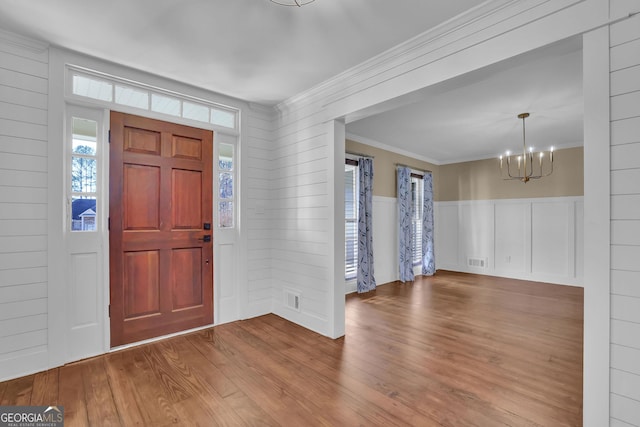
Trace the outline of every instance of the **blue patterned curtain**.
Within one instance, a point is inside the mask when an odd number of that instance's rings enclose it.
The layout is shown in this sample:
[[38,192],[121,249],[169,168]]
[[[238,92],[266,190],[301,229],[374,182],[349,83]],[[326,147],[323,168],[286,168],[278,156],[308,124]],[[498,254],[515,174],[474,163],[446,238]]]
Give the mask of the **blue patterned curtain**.
[[358,228],[358,257],[357,280],[357,293],[363,293],[376,289],[376,284],[374,276],[374,265],[372,235],[373,230],[372,223],[372,197],[373,175],[373,159],[367,158],[360,158],[358,161],[359,175]]
[[400,281],[405,282],[414,280],[412,253],[412,223],[413,209],[411,191],[411,172],[409,168],[403,167],[398,167],[397,172],[397,189],[398,211],[398,223],[399,227],[398,231],[399,239],[399,265]]
[[430,276],[435,273],[434,235],[433,201],[433,180],[431,172],[425,172],[423,179],[423,189],[424,193],[423,202],[423,212],[422,247],[422,274]]

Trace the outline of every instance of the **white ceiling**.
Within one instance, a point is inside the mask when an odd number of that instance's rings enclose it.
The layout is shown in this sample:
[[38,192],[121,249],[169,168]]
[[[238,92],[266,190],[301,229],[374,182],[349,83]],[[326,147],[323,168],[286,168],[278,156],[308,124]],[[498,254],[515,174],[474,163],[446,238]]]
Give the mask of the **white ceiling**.
[[[248,101],[273,105],[314,86],[481,3],[477,0],[437,1],[433,0],[318,0],[302,8],[279,6],[268,0],[1,0],[0,5],[0,28],[42,41]],[[527,121],[527,140],[541,148],[582,145],[582,88],[581,45],[579,40],[572,40],[519,57],[424,90],[401,101],[401,108],[348,124],[347,131],[365,141],[414,154],[438,164],[492,157],[507,149],[515,151],[521,143],[521,122],[515,117],[526,110],[532,114]]]
[[419,156],[436,164],[442,164],[496,157],[508,150],[514,153],[522,150],[522,121],[516,116],[525,111],[532,115],[526,119],[526,133],[527,147],[543,150],[581,146],[583,142],[582,51],[580,38],[575,38],[525,54],[424,90],[419,94],[412,94],[408,105],[347,124],[347,131],[351,139],[383,147],[387,145]]
[[268,104],[274,104],[301,92],[453,17],[482,2],[477,0],[438,1],[432,0],[320,0],[299,8],[278,5],[267,0],[1,0],[0,5],[0,28],[74,50],[249,101]]

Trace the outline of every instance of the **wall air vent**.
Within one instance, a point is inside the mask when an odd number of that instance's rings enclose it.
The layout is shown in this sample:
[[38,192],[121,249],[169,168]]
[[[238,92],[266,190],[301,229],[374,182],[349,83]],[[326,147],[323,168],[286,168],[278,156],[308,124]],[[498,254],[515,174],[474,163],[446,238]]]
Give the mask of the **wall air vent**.
[[467,259],[467,263],[468,267],[479,268],[487,268],[487,259],[485,258],[469,257]]
[[300,294],[291,290],[285,289],[285,305],[289,308],[298,311],[300,311]]

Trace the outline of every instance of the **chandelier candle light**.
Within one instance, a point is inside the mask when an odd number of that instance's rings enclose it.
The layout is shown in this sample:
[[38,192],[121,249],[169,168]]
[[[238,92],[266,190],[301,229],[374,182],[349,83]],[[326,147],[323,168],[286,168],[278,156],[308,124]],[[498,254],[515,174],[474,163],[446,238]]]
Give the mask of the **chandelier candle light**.
[[[534,153],[532,146],[527,151],[525,132],[525,119],[531,115],[528,113],[520,113],[517,118],[522,119],[523,139],[523,155],[512,156],[508,150],[505,156],[499,156],[501,177],[505,180],[519,180],[526,183],[530,180],[537,179],[551,175],[553,171],[553,146],[549,152],[549,167],[545,168],[546,163],[544,162],[545,152]],[[516,158],[517,162],[517,174],[515,170],[515,163],[512,158]],[[539,160],[536,162],[533,160],[537,157]],[[512,172],[512,163],[514,163],[514,169]],[[538,163],[537,169],[533,164]],[[534,169],[538,172],[534,174]],[[505,171],[505,163],[506,165],[506,174]],[[545,173],[543,170],[548,169]]]

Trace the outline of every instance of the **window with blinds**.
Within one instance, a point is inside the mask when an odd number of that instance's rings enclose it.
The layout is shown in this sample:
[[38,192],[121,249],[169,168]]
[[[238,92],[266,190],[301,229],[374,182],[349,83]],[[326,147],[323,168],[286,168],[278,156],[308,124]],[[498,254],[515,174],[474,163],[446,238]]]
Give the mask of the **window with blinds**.
[[422,219],[423,213],[423,200],[424,196],[423,185],[423,177],[417,174],[411,174],[411,190],[413,210],[412,225],[412,251],[413,265],[418,265],[421,263],[422,255],[422,235],[423,223]]
[[345,164],[345,175],[344,179],[345,183],[345,279],[350,280],[355,279],[357,275],[358,249],[357,235],[358,225],[358,170],[357,161],[352,161],[348,160]]

